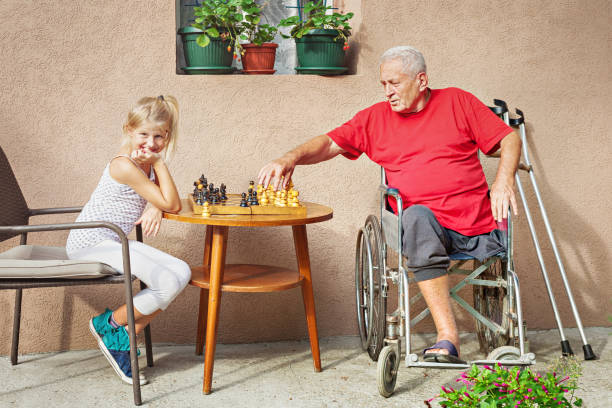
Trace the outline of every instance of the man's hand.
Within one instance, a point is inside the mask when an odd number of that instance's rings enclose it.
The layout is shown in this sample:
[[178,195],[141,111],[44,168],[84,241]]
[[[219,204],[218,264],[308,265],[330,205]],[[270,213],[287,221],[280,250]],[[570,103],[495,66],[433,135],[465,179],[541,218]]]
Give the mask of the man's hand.
[[512,211],[514,215],[518,215],[518,208],[514,192],[515,182],[515,176],[519,163],[521,152],[521,138],[513,131],[503,138],[501,142],[500,160],[496,178],[490,189],[491,208],[493,217],[496,221],[501,222],[508,217],[508,206],[512,206]]
[[264,166],[260,171],[258,176],[259,184],[261,184],[266,188],[271,182],[276,191],[281,183],[281,177],[283,177],[282,186],[285,189],[288,185],[296,165],[300,165],[313,164],[328,160],[339,154],[345,152],[328,135],[321,135],[315,137],[275,160]]
[[282,177],[282,188],[286,188],[292,175],[296,165],[296,160],[292,158],[292,154],[288,153],[283,156],[265,165],[260,171],[258,177],[258,183],[263,185],[265,189],[271,182],[275,190],[278,190]]
[[508,217],[508,210],[509,204],[512,208],[512,211],[515,216],[518,215],[518,209],[514,191],[514,182],[496,180],[491,187],[490,194],[491,204],[491,208],[493,216],[496,221],[501,222]]
[[142,215],[135,223],[136,225],[141,224],[145,236],[156,236],[158,232],[161,225],[162,215],[162,211],[155,206],[151,206],[145,210]]

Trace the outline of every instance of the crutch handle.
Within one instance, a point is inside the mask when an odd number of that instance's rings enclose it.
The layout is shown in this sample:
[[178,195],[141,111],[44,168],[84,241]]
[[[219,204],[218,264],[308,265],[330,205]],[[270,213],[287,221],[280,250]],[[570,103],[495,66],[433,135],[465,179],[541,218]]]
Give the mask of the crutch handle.
[[519,117],[514,119],[510,119],[509,122],[511,126],[519,126],[522,124],[524,124],[524,116],[523,112],[519,109],[518,108],[514,111],[516,111],[516,113]]

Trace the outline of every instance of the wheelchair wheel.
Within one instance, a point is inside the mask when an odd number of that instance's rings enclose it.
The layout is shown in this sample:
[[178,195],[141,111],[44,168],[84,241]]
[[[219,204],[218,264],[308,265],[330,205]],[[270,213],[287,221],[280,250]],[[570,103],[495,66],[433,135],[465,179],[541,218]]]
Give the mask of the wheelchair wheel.
[[[507,289],[502,287],[491,287],[474,285],[473,290],[474,308],[486,318],[499,325],[505,330],[498,334],[476,319],[476,329],[479,341],[481,352],[486,355],[496,349],[509,344],[513,341],[512,334],[512,321],[508,314],[509,309]],[[496,281],[499,277],[503,277],[506,266],[506,261],[498,259],[489,268],[486,272],[480,275],[479,279]]]
[[521,355],[519,349],[513,346],[502,346],[495,349],[489,353],[486,359],[489,360],[516,360],[520,359]]
[[378,220],[375,216],[369,215],[364,226],[358,233],[356,249],[355,269],[357,320],[363,349],[367,351],[373,361],[377,360],[383,345],[385,333],[386,298],[382,293],[381,289],[384,277],[384,265],[382,257],[382,236]]
[[387,345],[382,350],[379,357],[377,365],[377,380],[379,393],[384,397],[387,398],[393,394],[397,378],[397,374],[399,365],[399,357],[394,347]]

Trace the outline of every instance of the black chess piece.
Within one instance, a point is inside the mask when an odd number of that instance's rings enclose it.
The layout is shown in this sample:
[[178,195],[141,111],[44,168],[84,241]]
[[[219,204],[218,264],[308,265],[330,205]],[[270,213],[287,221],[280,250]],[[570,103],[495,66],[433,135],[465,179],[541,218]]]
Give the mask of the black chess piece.
[[259,205],[257,195],[257,191],[254,191],[252,197],[250,204],[253,205]]
[[245,194],[243,191],[241,200],[240,205],[240,207],[247,207],[249,206],[246,198],[246,192]]

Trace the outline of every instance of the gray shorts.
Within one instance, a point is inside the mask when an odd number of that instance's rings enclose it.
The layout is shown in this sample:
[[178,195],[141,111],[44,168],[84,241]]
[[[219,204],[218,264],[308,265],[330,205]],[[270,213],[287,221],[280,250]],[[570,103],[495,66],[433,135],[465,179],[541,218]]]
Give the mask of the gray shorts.
[[402,218],[403,235],[402,240],[403,256],[407,258],[407,267],[414,272],[415,281],[429,280],[445,275],[450,264],[449,255],[458,254],[467,255],[482,261],[492,256],[505,256],[506,248],[506,236],[505,232],[495,229],[489,233],[473,236],[466,236],[441,226],[431,210],[423,205],[413,205],[404,210]]

